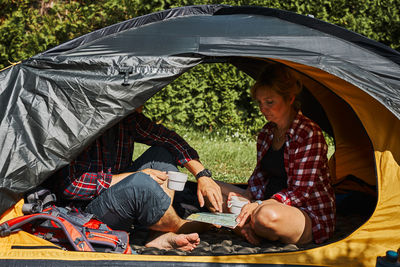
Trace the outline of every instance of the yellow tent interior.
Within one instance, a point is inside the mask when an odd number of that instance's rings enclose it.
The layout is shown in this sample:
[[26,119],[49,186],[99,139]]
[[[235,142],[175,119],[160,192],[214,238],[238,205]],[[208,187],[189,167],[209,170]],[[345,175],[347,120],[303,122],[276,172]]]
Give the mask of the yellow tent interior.
[[[70,252],[46,248],[37,250],[28,248],[43,245],[52,246],[52,244],[24,232],[20,232],[0,240],[2,251],[0,255],[1,259],[16,259],[59,260],[64,262],[80,260],[88,261],[109,260],[114,261],[153,262],[175,262],[188,263],[192,262],[233,263],[250,263],[310,265],[355,266],[374,266],[377,256],[383,255],[387,249],[398,249],[400,242],[400,226],[396,218],[400,212],[400,169],[399,165],[400,155],[400,142],[395,133],[400,133],[400,121],[390,112],[371,96],[345,81],[318,69],[292,62],[281,60],[276,60],[297,71],[304,84],[322,105],[332,125],[336,144],[334,158],[331,165],[333,176],[337,181],[349,174],[353,174],[371,185],[377,185],[378,200],[376,209],[371,218],[352,234],[343,240],[323,246],[307,250],[294,252],[247,255],[217,256],[177,256],[119,255],[99,253]],[[22,215],[21,207],[23,199],[1,216],[1,222],[16,216]],[[26,249],[12,249],[19,247]]]
[[[64,265],[97,266],[123,265],[164,266],[186,265],[190,266],[262,264],[268,266],[280,265],[305,266],[375,266],[377,257],[384,255],[387,250],[397,250],[400,246],[400,166],[400,118],[395,116],[399,113],[399,53],[355,34],[312,18],[278,10],[256,7],[230,7],[218,5],[185,7],[164,11],[113,25],[63,44],[0,72],[1,102],[13,107],[10,117],[25,109],[25,103],[15,102],[1,90],[9,89],[8,93],[14,96],[34,94],[38,91],[53,102],[51,111],[71,108],[71,121],[79,123],[83,120],[100,121],[103,129],[130,112],[163,87],[185,71],[207,59],[255,58],[259,61],[276,61],[286,65],[296,71],[303,83],[322,106],[332,128],[335,144],[335,152],[330,164],[333,179],[338,184],[348,175],[354,175],[376,189],[377,204],[370,218],[345,238],[316,247],[292,252],[279,252],[244,255],[201,256],[155,255],[127,255],[104,253],[73,252],[56,249],[53,244],[22,231],[0,239],[0,265],[23,265],[60,266]],[[12,161],[3,173],[11,173],[16,169],[21,170],[22,176],[0,177],[0,196],[4,210],[10,206],[4,204],[6,200],[12,204],[21,183],[26,189],[33,184],[40,184],[48,173],[61,166],[59,158],[52,162],[41,162],[34,157],[40,154],[33,143],[34,156],[28,148],[20,158],[19,152],[9,149]],[[47,108],[48,102],[35,98],[38,107],[47,107],[42,110],[31,109],[37,121],[26,115],[21,125],[30,126],[30,122],[38,123],[39,127],[28,129],[28,135],[20,125],[3,125],[11,141],[0,140],[15,147],[27,136],[33,140],[45,137],[50,129],[63,135],[52,139],[60,146],[41,149],[48,155],[55,151],[57,155],[69,153],[95,136],[96,132],[86,132],[79,139],[65,133],[61,126],[54,123],[47,128],[39,124],[41,117],[53,118]],[[76,86],[86,89],[92,95],[100,94],[93,85],[93,79],[104,82],[109,88],[122,93],[110,97],[103,91],[100,105],[97,98],[92,99],[94,108],[98,104],[111,115],[106,118],[90,107],[85,107],[92,118],[88,118],[86,114],[75,114],[73,103],[64,103],[62,98],[52,99],[48,92],[59,92],[65,96]],[[140,64],[137,74],[141,81],[131,83],[131,87],[118,83],[122,76],[115,63]],[[22,215],[22,199],[1,215],[0,222]],[[126,106],[118,107],[119,114],[114,114],[114,99],[126,94],[130,100],[117,99]],[[392,107],[390,96],[383,99],[390,88],[395,103]],[[360,66],[367,62],[378,62],[378,66]],[[82,72],[81,78],[76,80],[77,70]],[[75,91],[74,97],[87,97]],[[146,68],[151,68],[155,73],[145,73]],[[41,88],[35,87],[34,82],[41,82]],[[25,158],[30,158],[29,165],[24,163]],[[58,78],[57,82],[52,83],[47,81]],[[67,122],[62,127],[69,127]]]

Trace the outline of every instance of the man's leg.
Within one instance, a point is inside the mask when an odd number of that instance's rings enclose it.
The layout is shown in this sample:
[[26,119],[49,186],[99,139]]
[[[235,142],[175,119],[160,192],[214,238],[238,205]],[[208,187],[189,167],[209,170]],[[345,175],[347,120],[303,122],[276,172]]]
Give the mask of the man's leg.
[[[171,200],[170,206],[158,222],[148,228],[155,231],[182,233],[202,232],[210,228],[211,226],[203,223],[188,221],[179,217],[172,205],[174,197],[175,191],[168,188],[166,182],[161,187]],[[154,146],[145,151],[138,159],[133,162],[132,171],[139,171],[148,168],[163,171],[179,171],[176,165],[176,162],[171,153],[166,149],[162,147]]]
[[[150,226],[149,229],[156,231],[180,233],[184,233],[203,232],[209,229],[212,225],[199,222],[191,221],[186,220],[181,218],[176,212],[172,205],[171,203],[164,214],[158,222]],[[161,187],[164,191],[171,199],[172,204],[173,199],[174,195],[174,190],[169,189],[165,182]]]
[[200,243],[200,239],[198,233],[184,234],[177,234],[170,232],[166,233],[162,232],[154,232],[148,243],[144,246],[149,247],[155,247],[161,249],[178,249],[186,251],[191,251]]
[[[202,230],[200,226],[204,226],[204,224],[186,221],[179,217],[171,205],[174,194],[174,191],[167,188],[166,183],[161,186],[148,175],[140,172],[129,176],[105,191],[87,206],[86,211],[95,215],[101,220],[112,228],[129,231],[132,225],[137,225],[146,226],[155,231],[170,232],[189,233]],[[150,168],[165,171],[173,170],[177,171],[172,155],[166,149],[159,147],[152,147],[134,162],[134,166],[130,171],[135,171]]]
[[[148,175],[141,173],[137,173],[128,177],[105,191],[97,198],[90,203],[86,209],[87,212],[94,214],[102,221],[112,228],[112,229],[130,231],[132,225],[138,225],[147,226],[151,229],[153,224],[158,228],[167,232],[170,227],[166,222],[164,227],[157,226],[164,223],[165,219],[170,215],[167,211],[170,207],[171,200],[159,185]],[[191,251],[199,244],[200,240],[197,233],[184,234],[166,233],[157,232],[152,234],[146,246],[149,247],[155,247],[161,249],[178,249],[186,251]]]
[[164,191],[157,182],[152,179],[149,175],[140,172],[131,175],[106,190],[95,199],[86,207],[86,211],[96,215],[102,221],[114,229],[129,231],[132,225],[150,226],[158,222],[170,206],[171,200],[169,196]]
[[157,146],[153,146],[148,149],[138,158],[133,162],[131,167],[128,171],[139,171],[148,168],[166,172],[169,171],[179,171],[177,167],[176,162],[171,153],[166,149],[162,147]]

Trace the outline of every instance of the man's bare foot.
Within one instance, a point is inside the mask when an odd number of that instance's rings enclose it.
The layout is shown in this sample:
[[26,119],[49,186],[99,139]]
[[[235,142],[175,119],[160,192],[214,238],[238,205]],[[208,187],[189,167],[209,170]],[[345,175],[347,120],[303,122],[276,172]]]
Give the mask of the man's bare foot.
[[145,245],[147,247],[153,247],[161,249],[179,249],[185,251],[191,251],[200,243],[200,239],[198,233],[182,234],[177,234],[170,232],[166,233],[163,233],[157,236]]

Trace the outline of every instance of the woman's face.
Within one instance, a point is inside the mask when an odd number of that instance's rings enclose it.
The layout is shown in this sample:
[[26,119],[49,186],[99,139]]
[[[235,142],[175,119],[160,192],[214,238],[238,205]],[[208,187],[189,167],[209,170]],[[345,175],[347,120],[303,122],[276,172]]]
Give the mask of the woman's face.
[[289,118],[292,107],[291,105],[294,100],[294,96],[290,100],[286,100],[274,90],[267,87],[261,87],[256,90],[255,96],[261,112],[265,117],[269,121],[271,121],[279,125],[284,125]]

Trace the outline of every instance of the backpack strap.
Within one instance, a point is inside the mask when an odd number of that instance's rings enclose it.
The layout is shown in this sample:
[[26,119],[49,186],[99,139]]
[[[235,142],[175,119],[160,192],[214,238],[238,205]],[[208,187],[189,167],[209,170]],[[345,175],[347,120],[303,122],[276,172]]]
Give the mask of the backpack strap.
[[60,217],[58,218],[52,215],[39,213],[40,214],[36,214],[26,215],[22,216],[11,219],[5,222],[0,225],[0,236],[2,237],[7,236],[15,232],[20,231],[22,226],[29,223],[41,222],[44,220],[48,220],[55,223],[63,232],[67,238],[71,246],[77,251],[95,251],[91,244],[87,239],[85,235],[80,232],[75,226],[63,218]]
[[56,201],[56,197],[50,190],[43,188],[38,188],[38,189],[29,193],[26,197],[26,203],[24,204],[22,208],[22,212],[25,214],[31,214],[38,213],[42,212],[45,208],[55,203]]
[[80,210],[75,209],[68,207],[63,207],[53,206],[48,210],[51,211],[52,216],[53,214],[58,217],[61,217],[65,219],[66,219],[75,225],[82,226],[89,222],[94,216],[93,214],[87,213]]
[[127,232],[123,231],[115,231],[99,220],[92,214],[84,212],[74,206],[60,207],[55,205],[56,197],[50,190],[43,188],[38,188],[26,195],[26,201],[22,208],[24,215],[10,220],[0,225],[0,236],[7,236],[15,232],[22,230],[51,242],[76,251],[100,251],[118,253],[131,254],[132,250],[129,244],[129,236]]

